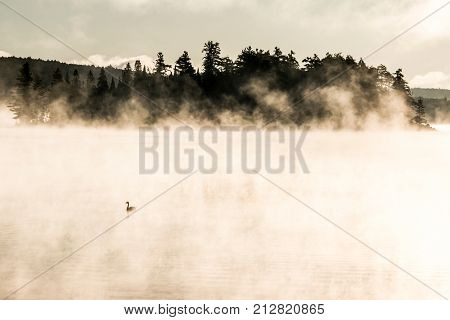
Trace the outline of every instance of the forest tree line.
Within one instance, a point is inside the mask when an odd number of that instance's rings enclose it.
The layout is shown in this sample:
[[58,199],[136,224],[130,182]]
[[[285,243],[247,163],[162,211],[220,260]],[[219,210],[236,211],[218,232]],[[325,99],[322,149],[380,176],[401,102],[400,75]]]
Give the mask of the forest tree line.
[[[300,125],[310,122],[325,120],[333,116],[333,111],[328,108],[321,97],[312,98],[316,89],[330,86],[352,92],[352,102],[355,107],[356,116],[362,116],[377,109],[386,92],[396,92],[415,113],[412,123],[426,125],[424,106],[421,98],[416,102],[400,68],[391,74],[383,64],[377,67],[367,66],[363,59],[357,61],[349,55],[327,53],[322,59],[315,55],[303,59],[301,67],[293,51],[286,54],[276,47],[273,51],[245,47],[235,60],[222,56],[219,43],[211,41],[204,44],[201,70],[195,69],[186,50],[172,65],[166,63],[163,53],[159,52],[154,65],[151,69],[137,60],[132,67],[129,62],[117,78],[102,67],[96,78],[91,70],[83,75],[77,69],[64,73],[58,68],[54,69],[49,83],[42,82],[43,75],[34,71],[32,62],[25,62],[19,70],[15,87],[9,107],[21,123],[56,123],[62,120],[60,115],[64,113],[64,120],[79,119],[94,121],[114,122],[122,112],[127,112],[122,106],[132,99],[147,111],[142,123],[152,124],[161,119],[185,110],[195,118],[216,121],[223,112],[235,113],[250,120],[257,115],[267,122],[276,121]],[[260,99],[259,92],[251,89],[255,84],[264,88],[263,92],[278,92],[289,99],[277,106]],[[58,110],[60,105],[64,105],[66,110]]]

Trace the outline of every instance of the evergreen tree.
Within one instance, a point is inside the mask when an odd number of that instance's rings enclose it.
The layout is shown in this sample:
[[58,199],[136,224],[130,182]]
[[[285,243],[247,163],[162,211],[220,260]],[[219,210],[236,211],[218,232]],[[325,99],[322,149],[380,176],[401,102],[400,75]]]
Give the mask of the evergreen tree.
[[73,105],[73,111],[74,113],[78,113],[82,112],[82,107],[83,101],[81,100],[82,96],[82,91],[81,89],[83,85],[81,79],[80,81],[80,76],[78,70],[74,68],[70,85],[68,92],[69,92],[68,98],[69,102]]
[[404,79],[404,76],[402,72],[402,69],[397,69],[395,73],[394,79],[392,87],[393,87],[393,89],[398,91],[404,95],[408,97],[411,97],[412,95],[411,91],[407,83]]
[[345,62],[347,66],[354,67],[356,67],[358,65],[352,56],[348,55],[345,58]]
[[126,86],[130,86],[132,81],[132,70],[129,62],[126,66],[122,73],[122,81]]
[[131,93],[131,85],[133,80],[132,75],[132,70],[129,62],[126,66],[122,72],[121,78],[117,86],[117,94],[120,98],[125,99],[129,98]]
[[44,87],[41,77],[37,74],[35,74],[33,78],[33,82],[32,86],[33,90],[39,90],[37,89],[42,88]]
[[158,52],[157,57],[155,64],[154,71],[156,74],[164,76],[168,74],[167,73],[171,66],[167,64],[165,64],[164,56],[162,52]]
[[413,122],[414,122],[421,125],[428,125],[428,124],[425,118],[425,107],[423,103],[423,100],[420,96],[418,100],[415,104],[415,111],[416,115],[413,120]]
[[358,67],[363,70],[366,71],[368,69],[366,64],[362,58],[361,57],[358,63]]
[[25,62],[20,69],[18,75],[16,79],[16,92],[15,101],[7,107],[14,113],[14,119],[20,119],[26,121],[30,121],[33,117],[31,108],[32,96],[32,92],[33,78],[30,67],[29,63]]
[[289,66],[294,69],[299,69],[299,64],[296,58],[295,57],[295,52],[291,50],[287,56],[287,57],[286,61]]
[[143,65],[142,78],[143,81],[147,81],[148,79],[149,74],[148,69],[145,65]]
[[89,93],[94,87],[94,83],[95,79],[91,69],[89,71],[87,75],[86,82],[86,86]]
[[52,86],[58,85],[58,84],[62,83],[63,79],[63,78],[62,74],[59,68],[57,68],[53,74],[52,76],[52,80],[51,82]]
[[391,74],[387,70],[387,68],[383,65],[381,65],[377,67],[377,86],[380,90],[384,91],[388,91],[392,89],[393,84],[394,80]]
[[70,84],[70,79],[68,71],[66,71],[65,75],[64,80],[66,84]]
[[143,87],[143,83],[145,80],[146,75],[145,70],[145,66],[142,66],[140,60],[136,60],[135,64],[135,68],[134,75],[133,84],[136,89]]
[[[257,72],[267,72],[271,70],[276,66],[279,67],[285,59],[281,55],[277,57],[272,56],[269,51],[265,51],[258,49],[254,50],[253,48],[249,46],[243,50],[239,55],[236,60],[236,65],[238,73],[242,75],[250,76]],[[281,52],[277,52],[278,55]]]
[[141,72],[142,72],[142,65],[140,61],[141,60],[136,60],[135,63],[135,73],[137,74]]
[[316,69],[317,69],[323,66],[323,62],[322,61],[317,55],[318,54],[314,54],[313,57],[308,57],[302,60],[303,64],[304,62],[304,67],[301,69],[305,71],[310,71]]
[[97,80],[96,91],[98,95],[103,95],[108,92],[109,88],[108,81],[106,76],[105,69],[102,67],[101,69]]
[[33,98],[31,105],[33,117],[32,121],[36,123],[45,123],[50,121],[50,113],[48,109],[48,99],[49,101],[48,93],[48,89],[45,87],[41,78],[37,73],[34,77],[33,85],[33,89],[34,93]]
[[206,77],[216,76],[219,72],[221,64],[221,60],[220,56],[221,50],[218,42],[208,41],[204,46],[202,52],[205,54],[203,58],[203,72]]
[[187,51],[184,51],[182,55],[178,58],[175,64],[175,73],[177,73],[182,76],[184,75],[193,76],[194,76],[195,72],[195,70],[192,65],[191,60],[189,56]]
[[30,66],[28,62],[25,62],[22,67],[19,71],[19,75],[17,77],[17,89],[23,101],[27,104],[30,102],[31,90],[33,82],[33,77],[31,71]]
[[291,50],[288,54],[289,55],[284,55],[281,50],[277,47],[275,47],[274,52],[272,56],[273,63],[273,67],[277,68],[278,69],[284,69],[288,68],[297,69],[299,68],[299,64],[296,58],[295,59],[295,54],[296,53]]
[[76,68],[73,72],[72,83],[72,87],[77,89],[78,90],[81,86],[81,84],[78,70]]
[[277,47],[274,48],[274,52],[273,56],[278,60],[282,60],[283,56],[281,49]]
[[114,93],[115,89],[116,91],[116,86],[115,82],[114,77],[113,77],[110,84],[109,91],[112,93]]
[[225,57],[221,59],[221,71],[228,75],[233,73],[235,68],[234,62],[228,57]]

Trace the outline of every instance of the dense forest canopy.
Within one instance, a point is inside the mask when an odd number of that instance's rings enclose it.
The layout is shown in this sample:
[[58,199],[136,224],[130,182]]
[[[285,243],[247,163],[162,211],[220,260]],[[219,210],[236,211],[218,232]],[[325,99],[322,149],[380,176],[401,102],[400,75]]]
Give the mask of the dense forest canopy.
[[[414,99],[400,68],[391,74],[383,64],[377,67],[367,66],[363,60],[356,61],[352,56],[328,53],[322,58],[314,55],[299,62],[292,51],[284,53],[277,47],[271,51],[245,47],[235,60],[222,55],[219,43],[210,41],[203,46],[203,59],[201,69],[195,69],[186,50],[172,65],[166,63],[163,53],[159,52],[153,66],[146,66],[137,60],[132,67],[129,63],[123,70],[85,66],[65,68],[35,67],[35,60],[27,59],[15,76],[15,82],[8,94],[8,105],[20,123],[59,123],[72,120],[114,122],[124,117],[137,118],[139,123],[152,124],[161,119],[180,114],[196,119],[219,122],[223,114],[238,116],[248,121],[302,125],[314,122],[331,121],[336,128],[345,126],[347,114],[352,113],[352,119],[363,119],[375,112],[385,116],[391,112],[403,112],[414,125],[426,125],[423,101]],[[407,109],[397,109],[391,105],[394,97],[395,103],[405,105]],[[362,122],[354,120],[353,127],[362,126]]]

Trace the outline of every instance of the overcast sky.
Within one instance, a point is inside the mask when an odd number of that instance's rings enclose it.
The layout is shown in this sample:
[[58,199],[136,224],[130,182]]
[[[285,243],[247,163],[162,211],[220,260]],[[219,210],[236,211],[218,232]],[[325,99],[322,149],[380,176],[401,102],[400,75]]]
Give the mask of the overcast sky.
[[[185,49],[189,52],[195,65],[201,65],[201,50],[204,42],[211,40],[221,43],[222,53],[234,59],[243,47],[250,45],[257,48],[270,49],[278,45],[283,51],[294,50],[299,60],[316,53],[321,56],[328,52],[350,54],[357,58],[365,56],[449,1],[381,0],[376,1],[356,0],[325,1],[318,0],[135,0],[0,0],[6,3],[98,64],[120,65],[130,59],[138,57],[146,64],[150,63],[158,51],[164,52],[167,62],[172,63]],[[412,86],[450,88],[450,4],[440,11],[368,59],[367,63],[371,65],[384,64],[392,71],[401,66]],[[29,56],[71,62],[84,60],[79,56],[0,4],[0,55]]]

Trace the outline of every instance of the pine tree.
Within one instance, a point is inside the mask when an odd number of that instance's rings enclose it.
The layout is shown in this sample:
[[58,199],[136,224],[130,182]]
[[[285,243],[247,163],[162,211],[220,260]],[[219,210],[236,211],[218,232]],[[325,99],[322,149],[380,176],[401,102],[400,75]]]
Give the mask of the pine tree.
[[108,81],[106,76],[105,69],[102,67],[101,69],[97,80],[96,91],[98,95],[104,95],[109,89]]
[[66,84],[70,84],[70,79],[68,71],[66,71],[65,75],[64,80]]
[[16,79],[16,90],[15,101],[7,107],[14,113],[14,119],[20,119],[26,121],[30,121],[32,118],[31,101],[32,103],[32,92],[33,78],[30,67],[29,63],[25,62],[22,66]]
[[363,70],[366,71],[368,69],[366,64],[362,58],[361,57],[358,63],[358,67]]
[[86,81],[86,85],[88,92],[90,92],[94,86],[94,83],[95,79],[91,69],[88,73],[87,76]]
[[131,84],[132,80],[132,70],[130,64],[131,63],[127,63],[126,67],[125,68],[122,72],[122,81],[128,88]]
[[[144,74],[143,67],[140,61],[141,60],[136,60],[134,70],[134,75],[133,84],[135,88],[140,88],[144,79]],[[144,69],[145,71],[145,66]]]
[[409,97],[413,96],[412,95],[411,91],[407,83],[404,79],[404,76],[402,72],[402,69],[397,69],[395,73],[394,81],[392,86],[394,90],[396,90]]
[[232,74],[234,71],[235,66],[233,60],[228,57],[223,57],[225,58],[221,59],[221,71],[227,74]]
[[428,124],[425,118],[425,107],[423,103],[423,99],[420,97],[414,107],[415,107],[415,111],[416,115],[413,120],[413,122],[414,122],[421,125],[426,125]]
[[191,60],[189,56],[187,51],[184,51],[182,55],[177,59],[175,66],[175,73],[177,73],[182,76],[185,75],[192,76],[195,74],[195,70],[192,65]]
[[302,60],[303,64],[304,62],[304,67],[301,69],[305,71],[310,71],[321,67],[323,66],[323,62],[322,61],[317,55],[318,54],[314,54],[313,57],[308,57]]
[[208,41],[204,46],[202,52],[205,53],[203,60],[203,71],[205,76],[208,77],[216,76],[219,72],[221,63],[221,59],[220,56],[221,50],[218,42]]
[[142,77],[143,81],[146,81],[148,78],[148,73],[147,69],[148,69],[145,65],[143,66]]
[[30,66],[28,62],[25,62],[22,67],[19,71],[19,74],[17,78],[17,89],[23,101],[27,104],[30,102],[31,88],[31,87],[33,83],[33,77],[31,71]]
[[159,75],[163,76],[167,75],[168,71],[169,70],[171,66],[167,64],[165,64],[164,56],[162,52],[158,52],[156,61],[155,63],[154,72]]
[[136,60],[135,63],[135,71],[136,73],[140,73],[142,70],[142,65],[140,61],[141,60]]
[[412,96],[412,93],[408,84],[404,79],[404,76],[402,72],[402,69],[397,69],[395,73],[395,75],[394,80],[392,85],[393,89],[399,93],[405,100],[405,101],[410,107],[415,108],[415,102]]
[[383,65],[381,65],[377,67],[377,81],[376,83],[378,88],[383,91],[388,91],[392,89],[394,80],[393,77],[390,72],[388,72],[386,67]]
[[286,61],[289,66],[294,69],[299,69],[299,64],[295,56],[295,52],[291,50],[287,56]]
[[59,68],[57,68],[53,74],[52,76],[52,80],[51,82],[52,86],[58,85],[58,84],[62,83],[63,79],[63,78],[62,74]]
[[42,80],[38,74],[34,75],[33,88],[34,93],[33,100],[31,106],[33,116],[32,122],[39,123],[45,123],[51,120],[50,115],[48,108],[48,90],[44,84]]
[[279,60],[281,60],[283,56],[281,49],[277,47],[275,47],[273,56]]
[[76,69],[75,68],[72,74],[72,77],[69,90],[68,89],[69,94],[68,96],[69,102],[73,104],[74,112],[76,112],[80,111],[81,106],[80,104],[81,100],[80,99],[82,95],[82,90],[81,92],[82,85],[82,81],[80,80],[80,76],[78,70]]
[[72,87],[77,89],[78,90],[81,86],[79,75],[79,73],[77,69],[76,68],[73,72],[72,83]]
[[116,89],[116,86],[114,77],[113,77],[110,84],[109,90],[112,94]]
[[130,97],[131,91],[132,74],[132,70],[129,62],[126,66],[122,72],[121,78],[118,83],[117,88],[117,95],[119,98],[126,99]]

